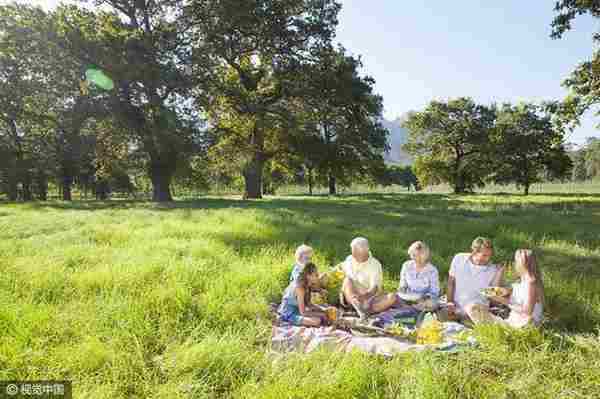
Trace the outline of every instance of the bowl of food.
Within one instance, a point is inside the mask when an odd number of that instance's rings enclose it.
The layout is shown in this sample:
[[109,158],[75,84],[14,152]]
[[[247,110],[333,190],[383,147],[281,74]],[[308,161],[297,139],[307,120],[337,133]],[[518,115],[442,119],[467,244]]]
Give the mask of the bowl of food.
[[487,297],[501,297],[508,296],[510,292],[507,288],[503,287],[489,287],[482,290],[481,289],[481,294]]

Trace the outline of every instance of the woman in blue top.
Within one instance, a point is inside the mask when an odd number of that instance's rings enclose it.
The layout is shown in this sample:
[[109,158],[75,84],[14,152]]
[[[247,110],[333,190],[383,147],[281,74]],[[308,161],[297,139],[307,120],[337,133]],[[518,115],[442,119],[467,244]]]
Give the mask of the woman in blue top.
[[318,327],[326,323],[327,317],[325,313],[312,305],[310,301],[310,290],[319,286],[319,275],[316,266],[312,263],[307,263],[300,272],[297,278],[292,280],[284,292],[278,311],[281,320],[299,326],[305,326]]
[[411,260],[404,263],[401,270],[399,289],[400,292],[419,295],[424,299],[429,298],[436,302],[440,294],[439,277],[437,268],[430,263],[431,252],[428,246],[424,242],[418,241],[409,246],[408,253]]

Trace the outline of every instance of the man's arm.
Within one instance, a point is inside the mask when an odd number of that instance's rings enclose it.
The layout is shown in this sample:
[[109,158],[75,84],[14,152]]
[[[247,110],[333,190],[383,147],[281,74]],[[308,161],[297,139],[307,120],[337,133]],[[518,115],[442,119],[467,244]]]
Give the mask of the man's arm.
[[301,315],[304,315],[305,313],[308,309],[306,309],[306,302],[308,302],[308,307],[310,307],[310,302],[306,300],[306,295],[307,293],[305,289],[301,287],[297,287],[295,292],[297,300],[299,311]]
[[499,287],[504,285],[504,279],[505,267],[501,266],[496,273],[492,282],[492,286],[494,286]]
[[353,302],[356,299],[358,299],[358,295],[355,290],[352,282],[350,278],[346,277],[343,282],[342,289],[343,292],[345,297],[349,302]]
[[368,298],[374,296],[379,295],[383,293],[383,287],[380,285],[376,285],[374,288],[366,292],[366,293],[364,296]]
[[383,294],[383,269],[381,263],[379,263],[378,266],[378,272],[376,278],[375,295],[379,295]]
[[456,281],[454,276],[450,275],[448,279],[447,294],[447,302],[450,303],[454,303],[455,295]]

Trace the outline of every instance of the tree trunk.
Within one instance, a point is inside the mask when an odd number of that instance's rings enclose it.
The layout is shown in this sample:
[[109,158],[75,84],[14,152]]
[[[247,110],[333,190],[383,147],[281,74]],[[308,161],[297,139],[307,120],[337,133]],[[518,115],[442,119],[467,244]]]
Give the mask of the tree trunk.
[[71,190],[72,188],[73,178],[70,176],[64,176],[62,179],[62,195],[63,201],[72,201],[72,194]]
[[48,180],[46,175],[42,173],[41,173],[36,176],[35,181],[35,189],[37,198],[42,201],[46,201],[47,199],[48,187]]
[[312,196],[313,194],[313,182],[312,169],[308,169],[308,177],[309,191],[309,195]]
[[456,149],[456,159],[454,163],[454,177],[455,175],[454,184],[454,194],[461,194],[465,192],[465,185],[464,176],[460,169],[462,158],[460,154],[458,149]]
[[17,168],[13,161],[9,167],[7,174],[7,188],[8,192],[7,193],[9,201],[17,201],[18,197],[18,179]]
[[32,188],[32,179],[31,174],[29,170],[24,170],[23,173],[22,188],[23,186],[23,200],[26,201],[32,201],[33,199]]
[[465,186],[464,177],[461,172],[457,172],[456,177],[454,189],[454,193],[457,194],[463,194],[465,191]]
[[262,197],[261,188],[262,190],[262,174],[264,163],[259,154],[255,154],[252,161],[248,164],[244,171],[245,189],[244,198],[249,199],[261,199]]
[[329,194],[331,195],[335,195],[337,194],[336,187],[336,178],[330,172],[328,181],[329,185]]
[[151,177],[153,189],[153,196],[152,200],[155,202],[169,202],[173,200],[170,187],[173,174],[165,168],[158,167],[154,167],[151,171]]
[[524,173],[524,178],[525,182],[524,187],[524,195],[528,197],[530,187],[529,170],[529,165],[526,158],[523,161],[523,165],[522,165]]
[[18,198],[18,186],[17,179],[13,176],[9,176],[8,189],[8,197],[10,201],[16,201]]
[[94,188],[96,200],[107,200],[108,198],[109,191],[110,189],[109,184],[106,180],[102,179],[99,179],[96,181],[95,188]]
[[245,188],[244,197],[246,199],[261,199],[262,181],[265,160],[263,156],[264,146],[264,133],[262,130],[262,125],[258,120],[254,126],[253,132],[251,138],[251,143],[254,147],[254,151],[251,162],[246,167],[244,171]]
[[8,196],[10,201],[17,201],[19,198],[19,192],[20,170],[22,166],[22,159],[21,140],[18,133],[18,130],[15,119],[10,119],[9,124],[10,128],[13,138],[16,149],[10,167],[8,181],[9,188],[8,191]]

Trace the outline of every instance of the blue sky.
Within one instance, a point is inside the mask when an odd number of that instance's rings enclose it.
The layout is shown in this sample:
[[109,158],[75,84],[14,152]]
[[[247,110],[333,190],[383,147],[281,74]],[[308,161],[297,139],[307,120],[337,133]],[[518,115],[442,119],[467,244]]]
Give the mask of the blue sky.
[[[468,0],[452,1],[344,0],[337,40],[353,53],[362,55],[365,73],[375,78],[377,91],[383,95],[387,118],[394,118],[407,111],[422,109],[431,99],[444,99],[461,96],[470,96],[480,103],[534,101],[564,98],[566,92],[560,85],[578,63],[590,58],[593,50],[592,33],[599,30],[598,22],[586,16],[574,21],[574,29],[561,40],[550,40],[554,1],[547,0],[539,1],[508,0],[500,1]],[[581,144],[587,136],[600,136],[600,132],[594,128],[598,118],[588,115],[579,129],[567,139]]]
[[[560,40],[553,40],[549,37],[553,11],[554,0],[525,1],[521,0],[486,1],[482,0],[437,1],[367,0],[342,0],[343,5],[337,39],[351,52],[363,56],[364,72],[377,80],[376,90],[384,97],[385,115],[390,120],[408,111],[422,109],[431,99],[444,99],[461,96],[470,96],[480,103],[500,102],[537,101],[563,98],[567,92],[560,85],[579,62],[590,58],[593,50],[592,32],[600,30],[599,22],[587,17],[581,17],[575,21],[573,30]],[[598,118],[587,115],[579,129],[567,139],[580,144],[589,136],[600,137],[600,131],[595,129]],[[48,8],[56,5],[57,0],[28,0]]]

